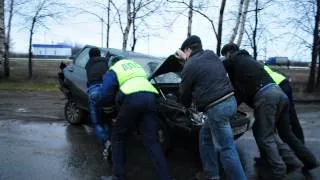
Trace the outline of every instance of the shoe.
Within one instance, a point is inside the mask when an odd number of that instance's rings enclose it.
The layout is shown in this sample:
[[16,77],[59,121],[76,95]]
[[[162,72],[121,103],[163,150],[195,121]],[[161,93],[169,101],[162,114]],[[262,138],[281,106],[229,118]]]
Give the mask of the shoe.
[[112,159],[111,143],[109,140],[105,143],[105,147],[103,151],[103,155],[104,159],[109,161],[110,163]]

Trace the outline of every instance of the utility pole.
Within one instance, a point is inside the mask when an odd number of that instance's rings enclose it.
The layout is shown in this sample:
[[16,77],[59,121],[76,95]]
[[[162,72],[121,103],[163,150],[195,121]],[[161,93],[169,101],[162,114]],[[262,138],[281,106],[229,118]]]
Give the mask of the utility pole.
[[103,49],[103,37],[104,39],[103,30],[103,23],[104,21],[102,17],[101,20],[101,46]]
[[108,5],[107,9],[108,7],[107,12],[107,30],[106,39],[107,37],[106,42],[106,47],[109,48],[109,42],[110,28],[110,9],[111,5],[110,7],[111,0],[108,0]]

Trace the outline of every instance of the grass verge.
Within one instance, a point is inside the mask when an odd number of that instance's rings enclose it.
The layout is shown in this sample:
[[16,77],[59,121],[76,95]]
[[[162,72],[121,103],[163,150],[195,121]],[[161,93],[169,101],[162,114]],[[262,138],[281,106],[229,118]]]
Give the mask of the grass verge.
[[0,81],[0,90],[20,91],[59,91],[58,84],[53,82],[36,82],[30,81],[16,82],[4,81]]

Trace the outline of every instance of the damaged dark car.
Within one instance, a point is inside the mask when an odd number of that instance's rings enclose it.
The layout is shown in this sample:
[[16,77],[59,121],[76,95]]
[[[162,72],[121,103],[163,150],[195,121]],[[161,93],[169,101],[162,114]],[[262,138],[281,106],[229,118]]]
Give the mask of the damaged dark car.
[[[166,150],[172,146],[172,141],[177,133],[184,137],[192,137],[196,139],[199,129],[206,119],[206,115],[202,112],[198,112],[194,106],[187,108],[182,105],[179,100],[179,84],[181,80],[180,75],[183,65],[172,55],[164,59],[151,56],[139,53],[123,51],[117,49],[105,48],[100,48],[101,53],[104,57],[107,54],[111,56],[109,62],[110,65],[114,57],[120,55],[135,61],[141,65],[145,70],[151,83],[158,89],[159,93],[158,103],[159,117],[158,135],[162,146]],[[65,117],[68,122],[75,125],[85,123],[88,118],[88,113],[87,80],[85,66],[89,59],[88,52],[93,46],[85,46],[78,54],[71,58],[73,61],[68,65],[62,63],[60,66],[61,71],[58,74],[60,85],[60,89],[65,95],[67,99],[65,106]],[[238,110],[237,117],[231,124],[235,140],[249,130],[252,123],[248,115]],[[116,107],[103,107],[106,121],[111,118],[116,114]]]

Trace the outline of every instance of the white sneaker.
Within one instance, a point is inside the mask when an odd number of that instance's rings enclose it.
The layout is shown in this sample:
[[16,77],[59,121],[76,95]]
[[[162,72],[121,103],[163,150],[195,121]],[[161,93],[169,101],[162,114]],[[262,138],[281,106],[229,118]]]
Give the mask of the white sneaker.
[[105,143],[105,147],[103,151],[103,155],[104,159],[109,160],[111,160],[111,143],[109,140]]

